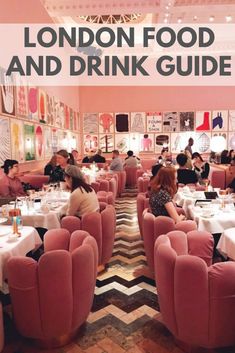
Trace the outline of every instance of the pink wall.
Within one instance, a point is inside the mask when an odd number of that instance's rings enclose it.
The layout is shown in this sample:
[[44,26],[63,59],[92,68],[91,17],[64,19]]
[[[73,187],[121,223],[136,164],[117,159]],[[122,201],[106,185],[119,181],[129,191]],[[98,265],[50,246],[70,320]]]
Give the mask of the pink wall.
[[80,105],[80,112],[106,112],[155,111],[161,111],[168,110],[172,111],[193,110],[235,109],[234,96],[235,98],[235,87],[138,87],[127,86],[123,87],[83,87],[79,89]]

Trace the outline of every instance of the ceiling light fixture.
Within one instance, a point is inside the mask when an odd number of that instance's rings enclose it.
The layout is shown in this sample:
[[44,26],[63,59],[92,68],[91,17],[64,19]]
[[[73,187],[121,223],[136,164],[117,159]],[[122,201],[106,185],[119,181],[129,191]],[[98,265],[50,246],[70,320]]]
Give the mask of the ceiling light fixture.
[[226,22],[231,22],[232,20],[232,16],[228,15],[229,16],[225,16]]
[[210,22],[213,22],[215,18],[214,16],[210,16],[209,19]]
[[178,18],[177,21],[178,23],[182,23],[182,18]]
[[195,15],[194,17],[193,17],[194,22],[195,21],[199,18]]

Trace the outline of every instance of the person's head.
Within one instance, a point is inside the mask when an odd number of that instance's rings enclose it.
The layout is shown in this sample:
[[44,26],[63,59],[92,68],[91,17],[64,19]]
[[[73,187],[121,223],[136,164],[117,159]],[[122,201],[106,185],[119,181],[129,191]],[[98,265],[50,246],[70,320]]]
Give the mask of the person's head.
[[88,193],[93,191],[91,190],[93,190],[91,186],[83,181],[83,179],[81,179],[80,169],[76,166],[72,165],[68,165],[65,170],[65,181],[68,187],[71,191],[72,192],[79,187],[83,192],[82,188],[83,189]]
[[229,155],[230,159],[234,159],[235,155],[235,152],[232,148],[229,152]]
[[102,155],[102,150],[100,149],[97,150],[97,155],[101,155],[100,156]]
[[113,150],[112,153],[112,158],[116,158],[119,157],[119,151],[117,150]]
[[76,150],[72,150],[72,152],[71,152],[75,160],[77,160],[79,156],[78,151]]
[[177,191],[176,178],[176,172],[175,168],[169,167],[161,167],[156,176],[151,180],[151,190],[156,191],[158,191],[162,189],[166,191],[173,197]]
[[168,148],[164,147],[165,148],[162,148],[161,152],[161,156],[165,157],[163,158],[167,157],[168,153],[169,155]]
[[191,146],[193,146],[194,142],[193,138],[190,137],[188,141],[188,145]]
[[153,166],[152,167],[152,171],[151,169],[152,173],[152,178],[156,176],[159,171],[163,166],[163,165],[159,163],[160,164],[157,164]]
[[69,162],[69,154],[66,150],[62,149],[63,150],[59,150],[56,154],[56,158],[58,166],[59,165],[63,168],[67,167],[66,166]]
[[4,171],[4,173],[10,177],[12,177],[12,178],[16,175],[18,174],[19,169],[19,165],[18,161],[9,159],[6,159],[3,166],[2,167]]
[[69,158],[68,163],[71,165],[75,165],[75,161],[74,157],[72,153],[69,153]]
[[132,155],[134,154],[133,151],[129,150],[127,153],[128,157],[134,156]]
[[55,167],[57,163],[57,156],[54,154],[51,158],[49,162],[47,163],[51,165],[53,166],[51,167]]
[[192,155],[192,159],[196,162],[203,162],[203,158],[202,157],[198,152],[194,152]]
[[187,154],[181,153],[177,155],[176,160],[177,162],[180,167],[184,167],[186,165],[188,157],[185,155]]

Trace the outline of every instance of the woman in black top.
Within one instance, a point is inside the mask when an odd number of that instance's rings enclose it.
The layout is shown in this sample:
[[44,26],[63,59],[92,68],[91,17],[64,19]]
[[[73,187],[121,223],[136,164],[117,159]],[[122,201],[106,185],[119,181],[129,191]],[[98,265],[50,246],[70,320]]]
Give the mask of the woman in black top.
[[229,156],[229,154],[228,150],[223,150],[221,153],[221,164],[229,164],[231,160]]
[[209,174],[210,170],[210,166],[209,163],[205,162],[204,161],[200,154],[198,152],[194,152],[192,156],[194,170],[197,175],[199,183],[203,183],[206,179],[208,179]]

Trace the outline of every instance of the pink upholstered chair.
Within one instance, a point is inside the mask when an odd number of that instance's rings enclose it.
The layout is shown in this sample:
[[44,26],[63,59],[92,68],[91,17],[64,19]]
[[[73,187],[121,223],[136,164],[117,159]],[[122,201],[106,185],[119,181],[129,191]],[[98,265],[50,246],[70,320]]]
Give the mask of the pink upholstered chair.
[[72,233],[73,231],[81,229],[86,231],[95,238],[97,243],[98,247],[99,260],[98,261],[99,265],[103,265],[107,264],[112,255],[114,240],[115,236],[116,222],[116,215],[114,207],[112,205],[108,205],[100,212],[94,212],[83,216],[81,220],[77,221],[79,218],[71,216],[64,217],[61,221],[61,227],[67,229]]
[[2,305],[0,301],[0,352],[2,352],[4,345],[4,335],[3,320],[3,316]]
[[137,179],[137,183],[138,193],[142,192],[143,193],[147,192],[148,190],[150,178],[148,177],[140,177]]
[[124,192],[126,183],[126,173],[125,171],[122,171],[114,173],[118,175],[118,196],[120,197],[123,192]]
[[136,167],[125,167],[124,170],[125,168],[126,176],[126,186],[130,188],[134,188],[136,187],[137,177],[137,172],[138,168]]
[[139,193],[137,196],[137,215],[139,227],[141,237],[143,237],[142,223],[143,211],[147,208],[149,208],[149,199],[146,195],[145,193]]
[[144,173],[144,169],[140,168],[137,170],[136,176],[138,180],[139,177],[142,177]]
[[[7,264],[9,288],[12,302],[15,324],[21,335],[27,337],[35,339],[40,343],[48,347],[66,344],[77,332],[82,323],[86,320],[91,308],[93,300],[97,267],[97,246],[94,238],[86,234],[82,234],[80,241],[75,239],[77,247],[70,244],[71,248],[71,252],[64,250],[55,250],[47,251],[41,257],[38,263],[31,258],[23,257],[12,257]],[[61,239],[57,244],[61,247]],[[64,232],[66,240],[68,238]]]
[[97,196],[99,202],[104,202],[108,204],[110,204],[114,206],[115,202],[114,196],[112,192],[100,191],[98,191]]
[[213,188],[219,188],[224,189],[225,187],[225,172],[221,170],[213,170],[210,175],[210,183]]
[[154,245],[155,241],[160,235],[165,234],[171,231],[176,230],[180,230],[188,232],[189,231],[196,230],[197,228],[196,222],[189,220],[183,221],[176,224],[175,223],[172,218],[164,216],[160,216],[156,217],[146,209],[143,213],[142,228],[144,244],[145,252],[147,260],[148,265],[151,271],[154,271]]
[[35,175],[27,174],[21,177],[20,176],[20,180],[25,183],[28,183],[34,187],[37,188],[41,189],[44,183],[48,183],[49,181],[49,176],[45,175]]
[[[213,248],[213,241],[211,235],[205,232],[194,232],[193,235],[180,232],[172,232],[171,234],[163,235],[158,238],[155,244],[154,254],[155,260],[155,275],[161,313],[164,323],[170,331],[186,350],[191,352],[192,347],[218,348],[235,345],[235,336],[234,332],[235,324],[235,262],[217,263],[208,267],[205,261],[199,257],[201,254],[201,248],[204,248],[204,254],[208,258],[212,256]],[[195,245],[196,250],[191,252]]]

